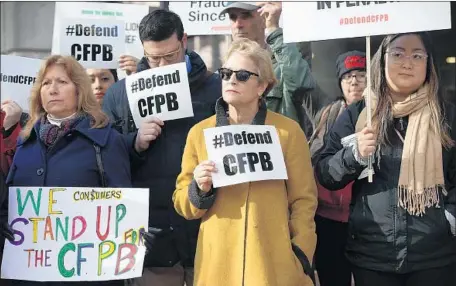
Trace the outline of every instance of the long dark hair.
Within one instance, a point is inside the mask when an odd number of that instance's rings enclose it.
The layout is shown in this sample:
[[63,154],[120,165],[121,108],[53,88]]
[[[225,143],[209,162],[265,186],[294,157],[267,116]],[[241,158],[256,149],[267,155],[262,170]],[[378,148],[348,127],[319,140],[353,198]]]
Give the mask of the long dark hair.
[[109,70],[112,74],[114,78],[114,82],[117,82],[118,81],[118,77],[117,70],[115,69],[109,69]]
[[373,92],[378,96],[378,103],[373,115],[373,126],[374,130],[378,136],[378,145],[384,145],[389,143],[388,134],[388,130],[391,130],[393,123],[393,103],[387,83],[385,72],[385,54],[391,43],[399,37],[407,35],[416,35],[421,39],[428,55],[427,60],[425,83],[429,86],[429,103],[433,117],[438,123],[437,131],[443,146],[447,149],[455,144],[449,135],[448,130],[448,126],[445,121],[445,117],[443,105],[443,97],[439,91],[439,85],[437,69],[434,60],[434,51],[430,35],[426,32],[417,32],[413,33],[408,33],[389,35],[384,38],[379,48],[372,59],[371,68],[371,84]]

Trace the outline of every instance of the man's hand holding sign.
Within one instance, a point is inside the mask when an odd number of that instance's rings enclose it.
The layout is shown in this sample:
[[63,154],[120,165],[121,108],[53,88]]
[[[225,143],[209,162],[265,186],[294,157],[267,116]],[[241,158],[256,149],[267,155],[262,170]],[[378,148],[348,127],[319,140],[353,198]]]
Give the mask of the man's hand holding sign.
[[162,120],[161,120],[156,117],[150,117],[142,122],[138,131],[135,143],[135,150],[139,153],[144,151],[148,149],[152,141],[156,140],[161,133],[161,129],[164,124]]
[[264,17],[265,21],[266,33],[270,34],[274,31],[279,28],[280,16],[281,16],[282,8],[282,3],[280,2],[258,2],[257,5],[261,7],[258,11],[262,17]]
[[132,56],[128,55],[121,55],[118,61],[119,63],[119,68],[125,71],[127,75],[130,75],[136,73],[137,69],[137,65],[139,61],[138,59]]

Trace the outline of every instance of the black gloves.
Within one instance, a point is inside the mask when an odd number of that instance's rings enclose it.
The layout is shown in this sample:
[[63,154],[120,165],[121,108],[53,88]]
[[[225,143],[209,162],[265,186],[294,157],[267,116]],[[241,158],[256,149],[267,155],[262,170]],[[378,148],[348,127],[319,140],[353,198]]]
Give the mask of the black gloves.
[[154,251],[154,248],[158,245],[160,245],[160,241],[164,239],[170,239],[169,234],[173,232],[173,228],[171,227],[164,229],[159,228],[149,227],[147,232],[144,231],[142,234],[145,241],[146,251],[146,253]]
[[6,216],[0,216],[0,236],[1,236],[9,240],[10,241],[14,241],[14,237],[13,232],[8,223],[7,218]]

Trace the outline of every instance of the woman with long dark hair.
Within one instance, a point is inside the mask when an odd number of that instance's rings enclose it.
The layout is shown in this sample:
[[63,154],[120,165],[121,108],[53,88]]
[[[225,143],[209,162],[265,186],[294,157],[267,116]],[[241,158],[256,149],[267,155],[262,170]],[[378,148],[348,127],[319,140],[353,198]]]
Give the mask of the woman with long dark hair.
[[[367,115],[364,100],[350,106],[339,117],[325,142],[325,148],[320,155],[316,168],[316,174],[320,183],[329,190],[339,190],[354,180],[349,220],[349,235],[346,250],[346,254],[353,267],[356,286],[397,285],[411,286],[430,285],[449,286],[455,284],[456,256],[456,234],[455,230],[456,200],[456,108],[442,99],[438,90],[439,86],[430,37],[425,33],[409,33],[386,36],[372,61],[372,128],[366,127]],[[373,156],[374,170],[373,183],[369,183],[364,172],[369,156]],[[341,139],[355,133],[356,137],[351,144],[341,144]]]

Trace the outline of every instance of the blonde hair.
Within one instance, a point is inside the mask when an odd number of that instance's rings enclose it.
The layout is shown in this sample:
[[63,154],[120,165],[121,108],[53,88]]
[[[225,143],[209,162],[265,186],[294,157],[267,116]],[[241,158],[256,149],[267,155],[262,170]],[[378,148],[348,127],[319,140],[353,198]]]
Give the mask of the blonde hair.
[[43,80],[49,68],[54,65],[61,65],[65,70],[69,78],[75,85],[78,98],[77,113],[84,112],[92,117],[91,124],[91,128],[104,128],[109,122],[108,117],[102,112],[100,104],[97,101],[93,93],[90,80],[84,68],[74,58],[70,56],[53,55],[44,60],[38,73],[34,84],[31,91],[31,95],[29,101],[30,118],[20,134],[24,138],[28,138],[33,127],[40,118],[46,114],[41,101],[41,91]]
[[270,91],[276,84],[277,80],[274,73],[273,68],[270,52],[262,48],[257,42],[244,38],[233,41],[229,49],[225,55],[223,59],[224,64],[228,60],[233,53],[238,53],[243,55],[247,57],[252,60],[258,69],[259,81],[261,83],[269,83],[266,91]]

